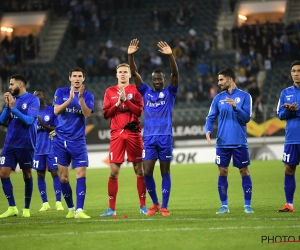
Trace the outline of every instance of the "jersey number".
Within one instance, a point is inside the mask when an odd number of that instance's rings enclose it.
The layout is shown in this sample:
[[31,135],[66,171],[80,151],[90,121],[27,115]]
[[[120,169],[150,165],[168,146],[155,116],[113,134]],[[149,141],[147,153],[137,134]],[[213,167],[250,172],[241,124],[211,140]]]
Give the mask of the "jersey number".
[[5,164],[5,157],[1,157],[0,159],[0,163],[1,165]]
[[283,161],[289,162],[290,158],[290,154],[283,153]]
[[220,164],[221,161],[220,156],[216,155],[216,159],[215,160],[217,164]]
[[39,163],[39,161],[34,160],[33,163],[34,168],[36,168],[37,170]]

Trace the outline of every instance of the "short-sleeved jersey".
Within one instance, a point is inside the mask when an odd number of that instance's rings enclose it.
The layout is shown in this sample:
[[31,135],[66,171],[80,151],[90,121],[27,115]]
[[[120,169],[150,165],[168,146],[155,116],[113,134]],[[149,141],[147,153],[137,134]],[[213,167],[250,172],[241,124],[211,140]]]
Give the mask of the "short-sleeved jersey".
[[[250,120],[252,113],[252,100],[251,95],[237,88],[233,89],[231,94],[227,91],[222,92],[216,96],[214,98],[211,105],[208,116],[206,118],[206,125],[205,123],[206,134],[209,130],[213,134],[213,125],[218,117],[218,132],[216,138],[216,148],[227,148],[248,147],[246,125]],[[236,104],[236,110],[231,105],[226,103],[226,97],[230,98],[234,100]]]
[[[124,88],[126,96],[126,101],[119,105],[116,112],[110,119],[110,123],[111,133],[122,130],[127,123],[134,121],[139,121],[138,116],[131,112],[128,107],[129,101],[136,106],[142,110],[144,106],[141,94],[137,90],[135,86],[130,84]],[[112,86],[106,89],[103,105],[103,112],[105,118],[111,107],[115,106],[118,101],[119,97],[119,88],[116,84],[116,86]]]
[[38,97],[27,92],[20,96],[16,96],[16,102],[14,106],[16,108],[23,114],[29,116],[35,117],[34,123],[27,125],[11,112],[10,114],[8,127],[4,146],[8,147],[34,149],[36,144],[37,130],[37,120],[36,118],[38,114],[40,103]]
[[[43,127],[38,122],[37,129],[37,139],[36,144],[35,155],[42,155],[49,154],[53,152],[51,139],[49,137],[49,132]],[[57,118],[55,114],[54,113],[54,108],[51,106],[46,106],[43,110],[39,110],[38,114],[41,118],[44,124],[46,125],[55,127],[57,123]]]
[[172,83],[166,88],[159,91],[153,90],[146,84],[142,83],[138,90],[141,94],[143,98],[144,106],[144,126],[143,137],[147,136],[162,135],[172,135],[172,109],[174,105],[176,96],[178,92],[178,87],[173,87]]
[[300,89],[294,86],[285,89],[281,92],[277,108],[277,114],[279,119],[282,120],[286,120],[286,125],[285,144],[300,144],[300,135],[299,131],[300,117],[300,110],[294,111],[290,111],[286,109],[286,108],[282,106],[284,103],[291,104],[295,101],[297,103],[299,108],[300,102]]
[[[75,92],[74,97],[70,104],[66,107],[65,111],[58,115],[57,120],[57,125],[55,130],[57,135],[60,139],[69,141],[81,139],[85,138],[86,120],[84,116],[80,105],[78,96],[79,92]],[[60,88],[56,90],[54,98],[53,105],[62,105],[65,101],[69,99],[71,87],[63,87],[65,88]],[[83,98],[88,108],[94,111],[94,95],[88,91],[84,91]]]

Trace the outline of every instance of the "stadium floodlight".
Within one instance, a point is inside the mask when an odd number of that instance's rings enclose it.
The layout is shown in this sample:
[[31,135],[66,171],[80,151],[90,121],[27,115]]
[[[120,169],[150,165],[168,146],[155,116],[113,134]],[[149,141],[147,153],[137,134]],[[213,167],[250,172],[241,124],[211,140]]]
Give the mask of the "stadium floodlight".
[[247,20],[247,17],[241,14],[239,14],[238,17],[239,18],[245,21]]
[[11,33],[13,32],[13,29],[11,28],[6,27],[2,26],[0,29],[2,30],[0,31]]

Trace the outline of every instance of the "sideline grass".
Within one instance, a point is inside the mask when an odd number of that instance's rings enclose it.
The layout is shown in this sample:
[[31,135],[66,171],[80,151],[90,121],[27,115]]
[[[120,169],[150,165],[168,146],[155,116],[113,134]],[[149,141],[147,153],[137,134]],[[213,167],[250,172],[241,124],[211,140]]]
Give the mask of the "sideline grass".
[[[66,211],[54,211],[55,201],[50,175],[47,173],[47,188],[49,201],[53,210],[42,213],[37,211],[41,208],[41,200],[38,193],[36,177],[34,172],[34,192],[31,207],[31,218],[14,217],[0,220],[0,249],[44,249],[86,249],[198,249],[202,248],[209,249],[299,249],[300,243],[290,243],[272,244],[262,243],[262,236],[294,236],[298,241],[300,236],[300,209],[299,190],[296,190],[295,201],[295,213],[279,213],[275,212],[284,205],[283,178],[283,164],[279,161],[253,161],[250,168],[253,184],[253,204],[254,214],[244,214],[243,209],[243,195],[240,178],[237,169],[230,167],[229,172],[229,200],[230,214],[222,215],[215,215],[220,206],[217,189],[217,167],[213,164],[173,165],[171,170],[172,182],[172,189],[169,207],[172,216],[166,218],[159,215],[148,217],[139,214],[139,208],[134,173],[132,168],[122,168],[119,180],[119,191],[117,201],[117,219],[99,217],[100,213],[107,209],[107,184],[109,169],[88,169],[87,174],[87,194],[85,206],[88,215],[92,216],[91,220],[65,219]],[[18,209],[22,213],[24,187],[21,172],[11,175]],[[0,213],[4,212],[7,208],[7,200],[0,190]],[[155,172],[157,190],[161,189],[161,179],[158,166]],[[71,182],[75,199],[75,173],[71,170]],[[150,199],[147,195],[147,206],[151,205]],[[121,218],[124,214],[128,215],[127,219]],[[296,178],[299,179],[299,170]]]

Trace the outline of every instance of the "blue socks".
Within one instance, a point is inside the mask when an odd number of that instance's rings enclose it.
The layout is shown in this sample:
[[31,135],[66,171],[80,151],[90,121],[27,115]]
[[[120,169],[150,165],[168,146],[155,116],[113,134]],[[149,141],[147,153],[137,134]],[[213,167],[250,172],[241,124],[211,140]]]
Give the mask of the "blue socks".
[[10,177],[9,177],[5,179],[1,179],[2,185],[3,190],[6,197],[8,201],[10,207],[11,206],[16,206],[16,205],[13,193],[13,187],[11,182]]
[[30,178],[24,179],[25,185],[24,202],[25,203],[24,208],[29,209],[32,195],[33,189],[33,180],[31,176]]
[[145,175],[144,177],[146,186],[148,193],[150,196],[152,200],[152,203],[155,204],[159,204],[157,195],[156,190],[156,185],[154,180],[153,175]]
[[38,187],[40,194],[40,195],[42,199],[43,203],[48,202],[46,190],[46,185],[45,178],[38,178]]
[[60,178],[58,177],[54,178],[53,179],[53,185],[56,198],[57,203],[59,201],[60,203],[61,199],[61,185]]
[[249,206],[251,205],[252,191],[252,181],[250,175],[246,176],[243,176],[242,179],[242,185],[244,193],[244,204],[245,206]]
[[296,187],[295,175],[291,175],[285,174],[284,183],[284,188],[286,199],[286,203],[293,204],[293,200],[294,194]]
[[74,208],[74,205],[72,195],[72,189],[69,182],[65,183],[62,183],[61,181],[61,190],[63,194],[65,200],[68,207],[69,208]]
[[222,206],[228,206],[228,197],[227,193],[228,185],[228,181],[227,176],[219,176],[218,181],[218,189],[219,195],[221,202]]
[[84,177],[82,177],[77,179],[76,192],[77,199],[76,202],[76,209],[83,209],[85,199],[86,191],[86,178]]
[[171,182],[170,173],[166,174],[163,174],[162,177],[162,203],[161,207],[163,208],[167,208],[168,206],[169,199],[170,195],[171,187]]

